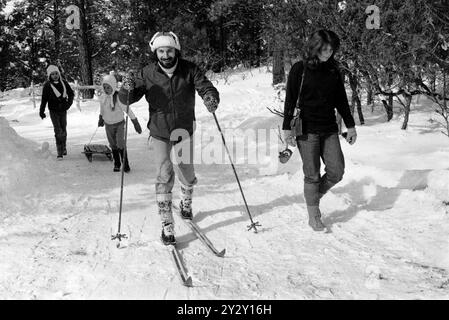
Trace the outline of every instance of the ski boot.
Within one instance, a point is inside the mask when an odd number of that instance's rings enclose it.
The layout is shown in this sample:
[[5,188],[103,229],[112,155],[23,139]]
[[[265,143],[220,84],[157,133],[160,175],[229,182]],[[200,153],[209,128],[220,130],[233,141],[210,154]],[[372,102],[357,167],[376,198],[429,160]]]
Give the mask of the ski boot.
[[176,241],[174,233],[174,228],[173,223],[168,223],[163,226],[161,236],[161,240],[164,245],[176,245]]
[[192,220],[193,219],[192,208],[192,201],[193,187],[189,187],[181,186],[181,199],[179,207],[181,216],[184,219],[188,220]]
[[172,211],[172,205],[171,194],[165,194],[159,195],[158,193],[157,197],[158,209],[162,224],[161,240],[164,245],[175,245],[176,243],[174,228],[174,221]]

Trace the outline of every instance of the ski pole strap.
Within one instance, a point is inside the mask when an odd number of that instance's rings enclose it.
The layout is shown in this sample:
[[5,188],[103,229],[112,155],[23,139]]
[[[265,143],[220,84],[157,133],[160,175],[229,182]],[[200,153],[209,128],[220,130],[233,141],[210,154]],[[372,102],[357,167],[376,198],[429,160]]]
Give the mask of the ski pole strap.
[[304,61],[303,64],[303,70],[300,85],[298,93],[298,98],[296,104],[296,108],[295,108],[299,114],[300,109],[300,105],[302,101],[301,100],[301,95],[302,95],[304,79],[305,79],[306,65]]

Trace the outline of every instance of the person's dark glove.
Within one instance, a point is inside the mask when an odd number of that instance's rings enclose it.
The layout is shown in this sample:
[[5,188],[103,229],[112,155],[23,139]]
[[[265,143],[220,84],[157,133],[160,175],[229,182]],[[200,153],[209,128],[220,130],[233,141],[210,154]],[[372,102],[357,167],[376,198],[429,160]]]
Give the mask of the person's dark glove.
[[212,95],[206,95],[204,98],[204,103],[208,110],[208,111],[212,113],[215,112],[218,107],[218,103],[219,103],[217,99]]
[[98,123],[98,127],[103,127],[104,125],[104,121],[102,116],[100,113]]
[[141,134],[142,133],[142,129],[139,123],[137,118],[131,120],[134,126],[135,130],[138,134]]
[[46,115],[44,111],[40,111],[39,115],[43,121],[44,118],[46,118]]

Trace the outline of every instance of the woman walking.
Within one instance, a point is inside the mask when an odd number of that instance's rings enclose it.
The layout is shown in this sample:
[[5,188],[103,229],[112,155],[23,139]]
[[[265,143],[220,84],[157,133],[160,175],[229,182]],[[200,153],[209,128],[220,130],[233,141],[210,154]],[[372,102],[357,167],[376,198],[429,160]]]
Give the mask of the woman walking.
[[57,66],[51,64],[47,69],[48,80],[43,87],[42,98],[39,115],[42,119],[46,118],[45,109],[48,103],[51,119],[54,129],[57,151],[57,160],[62,160],[63,156],[67,155],[66,143],[67,137],[67,111],[73,103],[74,93],[68,82],[63,79]]
[[[320,200],[332,187],[342,180],[345,167],[344,157],[341,148],[338,133],[338,126],[336,120],[335,109],[339,112],[348,130],[346,140],[351,144],[355,143],[357,136],[354,120],[349,107],[343,80],[339,72],[337,63],[334,56],[340,45],[340,40],[334,32],[327,30],[319,30],[312,35],[308,41],[304,60],[293,65],[288,78],[285,103],[283,128],[286,141],[292,146],[298,145],[303,164],[304,180],[304,192],[309,218],[309,224],[315,232],[324,230],[325,226],[321,220],[321,213],[319,208]],[[292,130],[291,122],[294,118],[294,111],[299,106],[299,115],[302,125],[302,134]],[[320,172],[321,160],[323,161],[325,174],[321,176]]]

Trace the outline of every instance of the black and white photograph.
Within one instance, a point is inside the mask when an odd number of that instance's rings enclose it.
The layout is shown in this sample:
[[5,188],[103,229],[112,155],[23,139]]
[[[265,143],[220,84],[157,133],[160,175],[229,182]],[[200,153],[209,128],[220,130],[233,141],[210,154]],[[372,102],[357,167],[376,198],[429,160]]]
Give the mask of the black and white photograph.
[[443,0],[334,0],[0,0],[0,300],[174,300],[167,318],[195,319],[277,315],[276,300],[449,300],[449,1]]

